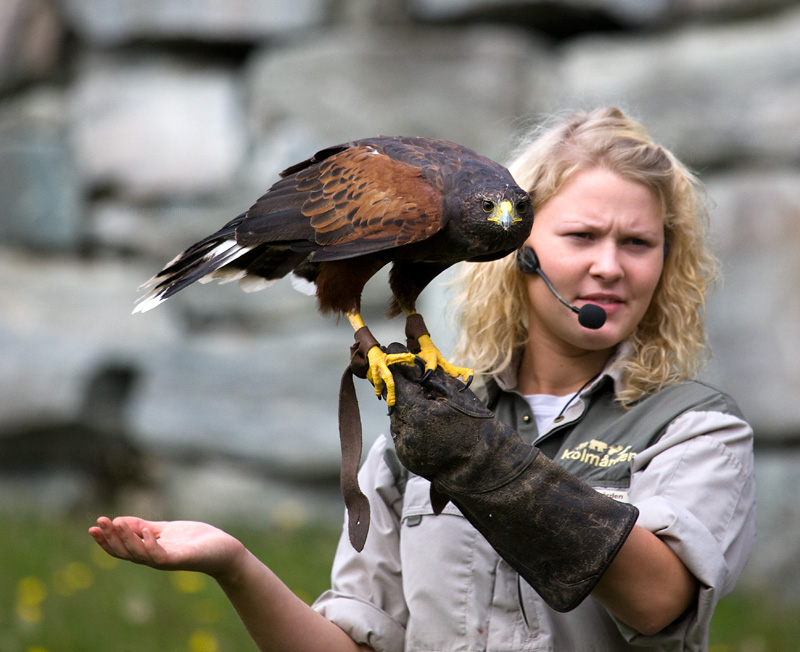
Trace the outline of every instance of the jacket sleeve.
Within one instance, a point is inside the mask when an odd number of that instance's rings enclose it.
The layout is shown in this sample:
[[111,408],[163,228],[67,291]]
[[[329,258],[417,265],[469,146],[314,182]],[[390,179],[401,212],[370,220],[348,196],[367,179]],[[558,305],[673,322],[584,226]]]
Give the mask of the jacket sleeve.
[[403,592],[399,542],[399,530],[402,496],[396,485],[395,475],[385,460],[386,438],[382,435],[373,444],[359,472],[359,483],[370,504],[370,525],[365,547],[361,553],[357,553],[349,543],[346,521],[339,542],[332,569],[332,587],[318,598],[312,607],[340,627],[358,643],[370,645],[376,652],[402,652],[405,644],[405,630],[408,614]]
[[659,536],[678,556],[700,584],[696,602],[682,617],[655,636],[644,637],[622,623],[617,622],[624,636],[633,644],[651,645],[659,639],[664,643],[682,641],[685,650],[705,650],[710,620],[717,602],[732,590],[746,563],[755,541],[755,487],[753,469],[752,428],[738,416],[714,411],[690,411],[676,418],[656,444],[638,454],[632,464],[630,499],[641,511],[637,524]]

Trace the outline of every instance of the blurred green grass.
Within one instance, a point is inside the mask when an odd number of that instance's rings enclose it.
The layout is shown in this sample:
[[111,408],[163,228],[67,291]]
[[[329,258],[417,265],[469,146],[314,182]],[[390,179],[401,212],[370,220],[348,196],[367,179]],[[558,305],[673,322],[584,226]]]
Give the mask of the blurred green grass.
[[[0,514],[0,651],[5,652],[93,652],[104,650],[123,652],[154,650],[161,652],[255,652],[255,648],[221,590],[209,577],[194,573],[166,573],[114,560],[101,551],[86,533],[94,519],[46,518],[42,516]],[[800,605],[779,604],[769,596],[755,596],[736,591],[720,603],[712,625],[709,652],[788,652],[800,649]],[[328,528],[307,526],[290,530],[260,530],[226,527],[282,578],[307,603],[328,587],[330,568],[339,532]]]
[[711,626],[709,652],[795,652],[800,649],[800,603],[785,603],[771,595],[755,595],[736,589],[731,594],[722,599],[716,610]]
[[[4,652],[93,652],[103,650],[126,652],[149,650],[161,652],[247,652],[256,650],[227,599],[213,580],[199,573],[166,573],[116,560],[103,553],[86,532],[94,519],[84,521],[2,514],[0,520],[0,651]],[[327,588],[338,532],[329,529],[308,527],[292,530],[261,531],[228,527],[230,531],[263,560],[301,597],[309,603]]]

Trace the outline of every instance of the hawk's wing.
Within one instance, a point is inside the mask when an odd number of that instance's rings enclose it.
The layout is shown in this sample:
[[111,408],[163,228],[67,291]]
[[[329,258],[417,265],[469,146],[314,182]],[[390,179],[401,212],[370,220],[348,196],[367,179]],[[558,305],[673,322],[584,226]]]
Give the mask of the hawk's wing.
[[419,167],[392,157],[385,150],[366,141],[360,141],[349,146],[324,150],[305,162],[287,170],[286,175],[252,206],[236,231],[237,242],[243,247],[284,241],[288,246],[316,250],[311,259],[316,262],[348,258],[424,240],[439,231],[446,221],[441,192],[424,177]]
[[448,193],[460,191],[459,184],[487,166],[493,168],[496,164],[456,144],[423,138],[378,137],[356,141],[322,150],[310,158],[289,168],[281,174],[282,178],[246,212],[182,253],[142,287],[152,288],[139,302],[137,311],[148,310],[193,282],[216,278],[224,281],[239,280],[250,289],[258,289],[308,264],[352,258],[424,241],[443,229],[450,219],[446,198]]

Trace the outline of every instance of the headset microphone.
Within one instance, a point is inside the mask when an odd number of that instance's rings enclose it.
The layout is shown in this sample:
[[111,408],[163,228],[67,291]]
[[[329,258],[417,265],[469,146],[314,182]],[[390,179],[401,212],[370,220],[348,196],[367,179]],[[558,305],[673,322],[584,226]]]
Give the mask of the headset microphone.
[[541,268],[535,251],[529,247],[524,247],[517,251],[517,263],[520,270],[526,274],[538,274],[544,281],[551,292],[559,302],[578,315],[578,321],[585,328],[596,330],[603,326],[608,314],[599,306],[595,304],[587,304],[579,308],[570,304],[561,297]]

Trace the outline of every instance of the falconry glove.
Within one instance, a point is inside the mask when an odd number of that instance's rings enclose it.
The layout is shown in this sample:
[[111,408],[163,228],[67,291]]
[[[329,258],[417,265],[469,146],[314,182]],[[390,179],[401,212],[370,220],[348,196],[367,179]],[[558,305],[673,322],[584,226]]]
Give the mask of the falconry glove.
[[391,415],[391,431],[399,460],[412,472],[431,481],[432,502],[438,514],[449,498],[510,566],[537,591],[552,608],[563,612],[575,608],[592,590],[623,545],[638,516],[637,508],[604,496],[523,441],[517,432],[499,421],[469,389],[437,369],[421,382],[420,369],[403,364],[391,367],[395,378],[397,400]]

